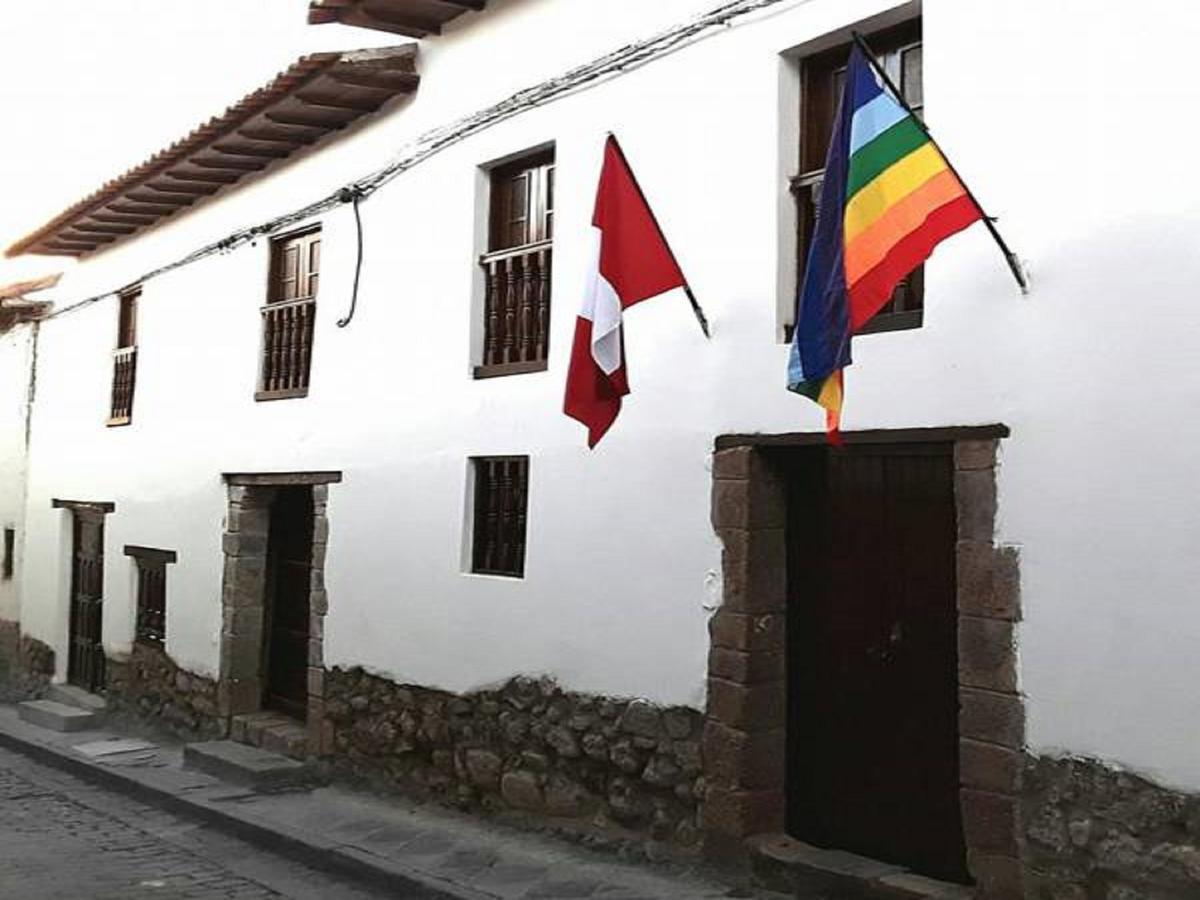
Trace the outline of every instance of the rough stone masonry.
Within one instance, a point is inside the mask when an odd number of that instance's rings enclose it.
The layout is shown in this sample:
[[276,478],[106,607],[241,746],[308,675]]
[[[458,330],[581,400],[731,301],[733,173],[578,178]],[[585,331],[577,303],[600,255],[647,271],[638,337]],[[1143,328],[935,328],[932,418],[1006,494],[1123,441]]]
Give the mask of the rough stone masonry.
[[552,680],[517,677],[498,689],[462,695],[393,683],[358,669],[332,669],[326,673],[326,717],[334,724],[334,765],[339,774],[381,776],[395,784],[469,808],[517,810],[556,820],[694,848],[700,840],[697,812],[704,790],[700,744],[703,717],[699,711],[683,707],[661,708],[642,700],[617,700],[562,691]]

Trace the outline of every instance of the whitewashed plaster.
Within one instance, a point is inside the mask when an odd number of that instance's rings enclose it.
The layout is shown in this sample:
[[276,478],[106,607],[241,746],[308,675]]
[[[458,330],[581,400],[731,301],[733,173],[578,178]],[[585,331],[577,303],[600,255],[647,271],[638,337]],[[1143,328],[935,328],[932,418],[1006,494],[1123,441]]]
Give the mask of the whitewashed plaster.
[[[819,431],[820,411],[784,390],[786,349],[776,337],[793,246],[787,196],[795,92],[788,52],[897,5],[887,0],[811,0],[780,5],[636,70],[505,122],[448,149],[388,185],[361,207],[367,237],[357,318],[346,330],[333,326],[348,306],[355,238],[348,208],[327,215],[311,392],[305,400],[253,402],[268,249],[264,241],[145,283],[139,327],[138,393],[131,427],[104,428],[116,315],[114,298],[44,324],[29,487],[23,626],[66,656],[65,513],[50,508],[51,498],[115,501],[107,526],[105,643],[119,651],[131,640],[132,610],[125,542],[177,550],[168,578],[168,650],[182,665],[211,674],[217,669],[224,471],[342,469],[345,482],[330,487],[326,660],[428,685],[464,690],[520,673],[550,673],[570,688],[702,705],[711,578],[721,554],[708,519],[712,441],[721,433]],[[1019,627],[1020,676],[1034,751],[1091,754],[1200,790],[1200,679],[1196,477],[1200,261],[1200,187],[1194,178],[1192,116],[1200,91],[1191,62],[1200,24],[1183,3],[924,2],[926,118],[1032,271],[1034,291],[1021,298],[984,228],[975,227],[941,248],[928,267],[924,328],[857,339],[844,426],[850,429],[1006,423],[1013,431],[1001,450],[999,539],[1020,547],[1025,621]],[[714,0],[510,0],[423,43],[417,97],[295,163],[71,270],[54,296],[66,301],[114,288],[202,243],[292,208],[383,164],[412,137],[607,50],[715,5]],[[640,305],[626,318],[632,395],[612,432],[590,453],[581,427],[559,412],[602,139],[617,132],[713,325],[706,342],[679,294]],[[482,163],[549,141],[557,143],[558,186],[551,354],[548,372],[474,382],[470,377]],[[528,560],[522,581],[462,573],[467,456],[526,452],[531,458]]]

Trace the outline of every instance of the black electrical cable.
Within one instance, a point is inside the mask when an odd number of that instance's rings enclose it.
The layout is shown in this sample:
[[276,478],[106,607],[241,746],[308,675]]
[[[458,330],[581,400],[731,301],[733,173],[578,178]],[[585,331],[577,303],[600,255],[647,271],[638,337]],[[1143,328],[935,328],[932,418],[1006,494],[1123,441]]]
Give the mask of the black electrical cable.
[[362,195],[362,190],[356,187],[343,189],[339,197],[344,201],[349,200],[352,204],[355,217],[357,234],[357,252],[353,285],[350,306],[346,316],[336,321],[337,328],[345,328],[354,317],[356,310],[363,255],[363,229],[359,205]]

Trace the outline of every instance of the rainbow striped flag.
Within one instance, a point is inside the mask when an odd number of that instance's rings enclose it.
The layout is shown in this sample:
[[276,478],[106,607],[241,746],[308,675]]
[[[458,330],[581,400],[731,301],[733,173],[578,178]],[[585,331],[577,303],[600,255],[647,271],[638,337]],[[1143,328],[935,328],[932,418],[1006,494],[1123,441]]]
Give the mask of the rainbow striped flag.
[[929,256],[938,243],[983,217],[981,210],[915,116],[882,83],[857,43],[851,51],[844,89],[827,156],[818,221],[808,255],[788,369],[788,388],[811,398],[826,409],[829,439],[837,444],[843,398],[843,369],[851,363],[850,338],[889,301],[897,284]]

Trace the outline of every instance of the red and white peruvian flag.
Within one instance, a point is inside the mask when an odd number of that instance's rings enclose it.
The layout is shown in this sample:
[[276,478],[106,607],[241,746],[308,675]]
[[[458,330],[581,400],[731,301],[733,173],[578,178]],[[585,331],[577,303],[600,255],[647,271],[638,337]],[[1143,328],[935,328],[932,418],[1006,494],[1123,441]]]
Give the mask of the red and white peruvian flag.
[[634,176],[614,135],[608,136],[592,222],[595,247],[582,308],[578,318],[566,386],[564,412],[588,427],[588,446],[594,448],[618,416],[623,396],[629,393],[622,330],[622,312],[637,303],[674,288],[687,287],[685,279]]

